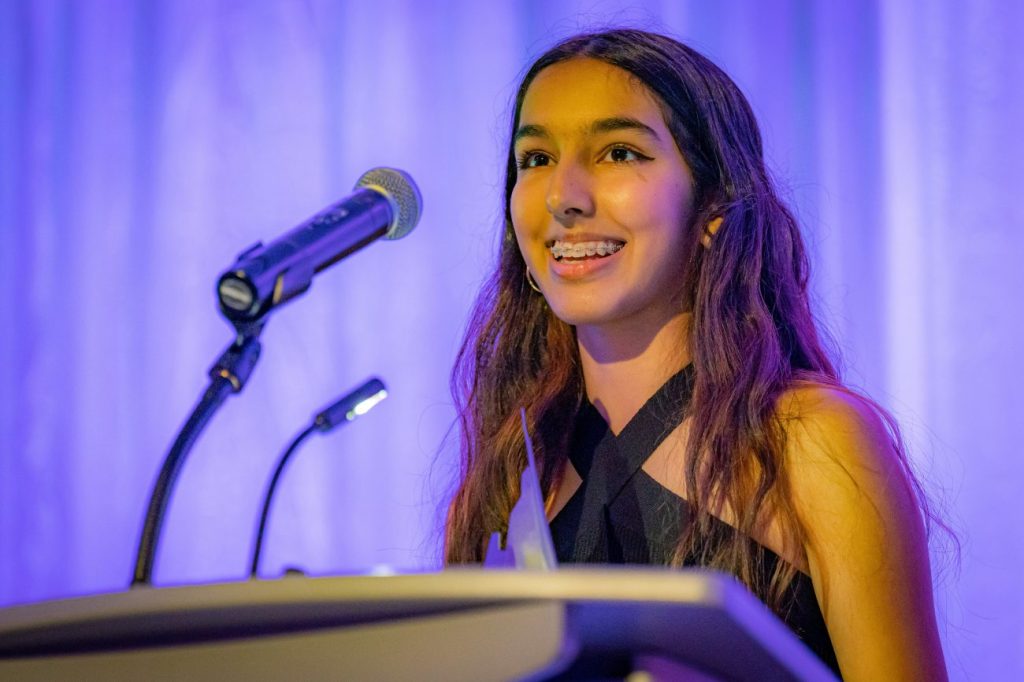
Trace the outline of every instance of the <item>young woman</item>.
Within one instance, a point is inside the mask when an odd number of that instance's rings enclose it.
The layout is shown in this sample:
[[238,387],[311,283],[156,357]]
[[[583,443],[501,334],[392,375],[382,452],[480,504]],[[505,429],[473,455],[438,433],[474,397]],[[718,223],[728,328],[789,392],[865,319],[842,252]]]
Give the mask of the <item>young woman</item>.
[[933,606],[926,537],[927,505],[910,471],[893,422],[876,404],[844,387],[820,339],[807,300],[808,267],[799,229],[765,169],[760,134],[748,103],[726,74],[694,50],[663,36],[632,30],[617,30],[571,38],[545,53],[526,74],[516,97],[506,178],[505,229],[499,267],[479,297],[453,377],[463,440],[462,481],[450,506],[446,529],[447,562],[480,562],[491,532],[505,529],[525,460],[518,407],[526,406],[559,561],[700,565],[733,573],[778,614],[824,661],[848,680],[943,680],[946,675]]

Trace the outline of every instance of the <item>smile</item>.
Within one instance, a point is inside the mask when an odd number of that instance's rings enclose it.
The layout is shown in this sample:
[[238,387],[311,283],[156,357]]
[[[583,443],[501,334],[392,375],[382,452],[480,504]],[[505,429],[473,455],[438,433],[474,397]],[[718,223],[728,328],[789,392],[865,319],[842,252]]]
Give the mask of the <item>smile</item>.
[[553,258],[557,261],[569,260],[569,261],[593,258],[603,258],[611,255],[623,248],[624,243],[613,240],[590,241],[584,242],[570,242],[556,240],[549,248]]

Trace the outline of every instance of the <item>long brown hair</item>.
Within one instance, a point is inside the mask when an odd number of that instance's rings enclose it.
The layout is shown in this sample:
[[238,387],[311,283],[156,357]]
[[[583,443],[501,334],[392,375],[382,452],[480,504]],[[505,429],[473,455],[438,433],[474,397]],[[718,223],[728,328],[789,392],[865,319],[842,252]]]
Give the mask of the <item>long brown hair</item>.
[[[694,219],[681,227],[696,248],[703,226],[717,216],[723,220],[710,249],[691,248],[684,289],[686,310],[692,311],[690,353],[694,367],[694,396],[686,411],[691,423],[687,448],[686,494],[695,518],[679,541],[674,563],[694,563],[731,572],[777,609],[796,569],[781,561],[767,578],[748,539],[767,510],[781,519],[790,539],[803,544],[806,534],[793,508],[781,464],[786,434],[777,411],[778,397],[800,379],[841,386],[834,361],[824,345],[808,303],[808,261],[796,220],[781,198],[765,166],[760,133],[749,104],[732,80],[706,57],[670,38],[636,30],[614,30],[572,37],[549,50],[530,67],[517,92],[512,118],[505,188],[504,233],[497,269],[479,294],[452,376],[452,391],[458,410],[462,441],[461,482],[449,506],[445,532],[445,558],[448,563],[480,562],[490,533],[504,530],[518,491],[526,454],[517,411],[525,405],[544,491],[554,493],[567,458],[568,437],[584,394],[575,330],[554,316],[542,297],[528,287],[524,262],[513,236],[510,201],[517,174],[512,142],[526,90],[545,67],[573,58],[588,57],[625,69],[657,96],[667,125],[693,174],[695,189]],[[727,505],[734,511],[738,533],[730,532],[709,513]],[[907,464],[894,422],[882,410],[902,462]],[[914,477],[908,476],[926,507]]]

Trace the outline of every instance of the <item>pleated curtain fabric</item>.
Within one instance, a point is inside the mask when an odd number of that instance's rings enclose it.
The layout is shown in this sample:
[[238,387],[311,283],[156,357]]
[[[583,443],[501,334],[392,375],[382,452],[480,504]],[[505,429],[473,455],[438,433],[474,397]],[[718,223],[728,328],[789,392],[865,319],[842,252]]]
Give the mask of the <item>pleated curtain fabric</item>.
[[[441,508],[456,469],[447,378],[475,290],[493,266],[500,233],[503,158],[512,90],[528,61],[557,38],[591,27],[628,24],[669,32],[708,54],[738,81],[760,117],[770,163],[795,208],[812,248],[816,308],[845,351],[846,378],[897,413],[924,480],[968,543],[960,574],[948,570],[937,586],[948,659],[953,679],[1024,678],[1024,599],[1018,585],[1024,550],[1019,492],[1024,486],[1024,461],[1018,455],[1024,369],[1020,296],[1024,288],[1024,143],[1018,127],[1024,118],[1024,6],[1013,1],[663,3],[417,2],[74,2],[14,0],[0,10],[0,605],[125,588],[148,494],[167,447],[206,383],[205,372],[233,333],[215,311],[215,278],[249,244],[271,239],[347,193],[364,170],[381,165],[405,169],[418,181],[426,203],[422,223],[406,240],[373,245],[318,278],[303,300],[276,314],[265,331],[263,357],[244,393],[229,400],[187,461],[169,510],[155,577],[160,584],[243,577],[263,485],[278,452],[317,408],[374,374],[385,378],[391,397],[353,427],[310,441],[283,480],[268,531],[263,566],[270,575],[295,565],[313,573],[438,566]],[[940,542],[935,563],[950,566]]]

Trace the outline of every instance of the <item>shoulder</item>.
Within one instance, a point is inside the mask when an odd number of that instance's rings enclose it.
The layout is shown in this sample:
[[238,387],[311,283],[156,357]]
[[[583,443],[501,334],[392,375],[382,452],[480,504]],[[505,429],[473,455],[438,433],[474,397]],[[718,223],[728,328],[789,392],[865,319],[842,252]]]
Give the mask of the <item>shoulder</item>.
[[[919,502],[902,452],[880,409],[867,399],[845,388],[802,382],[782,394],[777,405],[777,414],[785,434],[783,461],[795,510],[808,535],[809,551],[817,549],[819,553],[844,541],[849,542],[854,528],[862,543],[885,543],[894,536],[917,535],[922,520]],[[846,547],[845,549],[870,549],[866,547]]]
[[[798,512],[814,512],[821,502],[828,499],[832,508],[841,500],[851,504],[867,504],[903,501],[916,507],[917,503],[895,435],[878,407],[865,398],[845,388],[801,381],[782,395],[777,404],[777,414],[785,435],[784,466],[789,477]],[[814,520],[805,518],[812,526]]]
[[[827,455],[827,459],[839,458],[845,464],[868,464],[880,457],[886,459],[886,453],[895,455],[893,436],[876,406],[865,398],[846,388],[809,382],[799,382],[782,394],[777,405],[777,413],[789,442],[799,450],[808,449],[807,456],[817,451],[821,457],[814,457],[814,461]],[[884,462],[874,461],[878,465]]]
[[927,545],[921,501],[897,440],[881,410],[868,400],[840,387],[802,383],[783,394],[777,404],[777,415],[787,438],[783,459],[790,501],[805,534],[804,546],[814,588],[845,676],[849,679],[876,679],[880,671],[899,671],[888,679],[921,679],[921,671],[929,671],[925,679],[943,679],[942,654],[935,625]]

